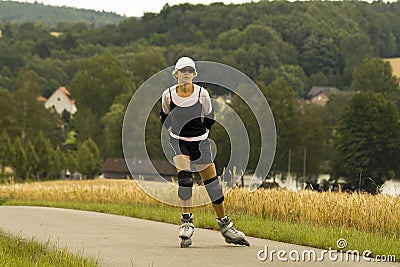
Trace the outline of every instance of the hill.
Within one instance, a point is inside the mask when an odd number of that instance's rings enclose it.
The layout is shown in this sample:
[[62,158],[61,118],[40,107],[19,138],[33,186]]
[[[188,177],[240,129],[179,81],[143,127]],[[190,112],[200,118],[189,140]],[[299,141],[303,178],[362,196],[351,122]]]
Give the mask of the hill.
[[40,3],[28,3],[8,1],[0,1],[0,23],[24,23],[28,22],[37,23],[41,23],[48,26],[52,26],[56,25],[60,22],[82,22],[99,26],[109,24],[117,24],[126,18],[115,13],[94,11],[94,10],[79,9],[67,7],[58,7],[47,5]]

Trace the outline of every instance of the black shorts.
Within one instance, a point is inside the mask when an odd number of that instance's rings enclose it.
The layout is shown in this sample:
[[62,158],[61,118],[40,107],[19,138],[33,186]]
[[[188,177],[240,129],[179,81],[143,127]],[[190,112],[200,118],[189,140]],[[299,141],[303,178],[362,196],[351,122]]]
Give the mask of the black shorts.
[[198,141],[186,141],[177,139],[170,137],[170,143],[173,154],[173,157],[180,155],[185,155],[189,156],[192,164],[209,164],[213,162],[210,142],[208,138],[204,140]]

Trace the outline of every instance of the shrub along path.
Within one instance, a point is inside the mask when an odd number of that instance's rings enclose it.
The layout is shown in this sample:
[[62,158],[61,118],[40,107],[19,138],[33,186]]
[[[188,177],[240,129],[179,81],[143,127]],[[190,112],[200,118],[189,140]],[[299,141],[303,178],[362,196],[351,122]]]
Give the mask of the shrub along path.
[[[126,217],[92,212],[41,207],[16,207],[0,206],[0,228],[14,234],[29,238],[33,237],[39,242],[50,242],[60,247],[66,247],[72,252],[94,257],[98,260],[100,266],[272,266],[327,266],[384,266],[400,266],[400,264],[367,262],[360,256],[360,262],[348,261],[336,253],[337,261],[330,260],[328,253],[324,254],[324,261],[319,261],[322,250],[267,240],[248,237],[246,238],[251,244],[250,248],[226,244],[219,232],[196,228],[193,238],[193,245],[185,250],[179,247],[178,229],[176,225]],[[316,252],[316,262],[310,262],[308,258],[314,259],[311,250]],[[266,257],[264,252],[267,245],[268,249],[268,258],[264,261],[259,260]],[[287,253],[281,255],[282,260],[280,260],[277,253],[280,249]],[[273,250],[277,251],[273,255],[273,262],[271,262],[270,254]],[[295,257],[299,257],[300,261],[294,262]],[[303,251],[305,256],[304,261],[302,257]]]

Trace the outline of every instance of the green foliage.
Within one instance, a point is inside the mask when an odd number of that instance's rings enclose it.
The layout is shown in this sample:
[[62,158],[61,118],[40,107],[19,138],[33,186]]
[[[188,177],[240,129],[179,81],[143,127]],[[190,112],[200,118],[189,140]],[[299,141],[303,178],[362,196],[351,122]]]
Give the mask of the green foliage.
[[111,106],[110,111],[106,113],[104,117],[102,118],[101,122],[104,126],[104,131],[105,139],[107,140],[106,144],[105,155],[112,157],[122,157],[122,129],[123,119],[125,114],[126,106],[116,103]]
[[[281,77],[266,87],[261,85],[261,88],[268,101],[274,116],[277,132],[277,143],[276,154],[272,169],[275,172],[280,171],[284,171],[288,169],[289,153],[291,158],[291,172],[297,173],[299,176],[305,174],[309,176],[318,175],[320,172],[320,166],[323,159],[322,155],[324,150],[324,146],[326,134],[326,129],[323,123],[324,108],[314,105],[310,105],[303,101],[298,100],[296,94],[285,79]],[[306,159],[306,166],[303,165]]]
[[49,138],[48,138],[40,131],[38,135],[35,137],[33,145],[35,152],[38,156],[37,168],[33,170],[34,177],[38,177],[45,178],[52,175],[58,169],[54,168],[58,165],[57,160],[53,147]]
[[155,112],[155,109],[154,112],[150,113],[149,117],[148,117],[146,126],[145,131],[145,141],[147,152],[150,158],[153,159],[164,159],[164,153],[162,148],[161,139],[161,128],[162,126],[160,122],[159,116],[159,112]]
[[[36,137],[41,131],[61,160],[54,159],[54,166],[41,167],[42,163],[32,165],[31,175],[37,175],[45,168],[48,176],[56,175],[63,167],[76,171],[79,166],[75,153],[76,145],[72,145],[69,152],[61,151],[61,145],[65,140],[59,127],[60,119],[56,114],[50,114],[36,99],[39,95],[47,97],[59,86],[67,86],[76,102],[78,112],[68,120],[67,131],[74,129],[77,144],[91,138],[98,146],[102,158],[122,155],[120,138],[124,109],[135,91],[147,79],[160,70],[173,64],[179,56],[188,55],[196,60],[222,62],[240,70],[260,85],[270,104],[277,123],[278,137],[277,153],[273,167],[277,172],[287,170],[288,150],[292,153],[292,170],[302,174],[303,149],[307,148],[309,174],[318,174],[320,161],[330,161],[334,152],[332,141],[339,115],[347,100],[338,97],[322,109],[305,105],[296,99],[304,97],[313,85],[334,86],[362,91],[382,92],[393,98],[398,91],[388,64],[376,58],[400,56],[400,3],[366,2],[357,1],[327,2],[320,1],[298,2],[264,1],[239,5],[226,5],[219,3],[208,5],[183,4],[172,6],[166,5],[160,13],[149,13],[140,18],[123,18],[114,14],[32,4],[1,1],[0,6],[0,27],[2,34],[0,42],[0,128],[15,143],[18,136],[25,149],[30,141],[36,150]],[[248,108],[238,100],[234,103],[251,135],[251,156],[248,169],[254,169],[259,151],[259,131]],[[156,158],[162,157],[158,143],[160,126],[155,111],[148,119],[146,144],[151,154]],[[216,124],[210,135],[217,141],[218,151],[225,154],[215,160],[224,167],[229,150],[223,129]],[[219,95],[225,91],[210,87],[213,94]],[[52,31],[59,33],[59,37],[51,36]]]
[[[102,143],[107,142],[102,132],[100,120],[107,112],[116,97],[121,94],[129,91],[132,86],[133,82],[118,60],[109,53],[104,55],[97,55],[83,61],[78,71],[71,82],[71,92],[78,103],[84,103],[77,112],[74,125],[80,132],[79,139],[84,140],[90,137],[98,143]],[[103,145],[102,150],[106,149]]]
[[108,53],[103,55],[96,55],[88,59],[83,60],[78,71],[71,82],[71,93],[78,102],[85,103],[85,107],[89,108],[95,114],[100,118],[106,113],[113,102],[115,97],[128,90],[130,83],[129,77],[126,73],[120,62],[112,54]]
[[4,266],[19,266],[23,267],[34,266],[63,266],[67,267],[78,266],[98,266],[96,261],[92,258],[85,258],[71,254],[65,249],[56,249],[49,244],[42,244],[32,239],[30,241],[19,236],[12,236],[0,229],[0,248],[1,246],[0,260]]
[[5,131],[3,131],[0,136],[0,164],[1,172],[3,171],[4,167],[9,166],[13,163],[13,160],[15,157],[16,150],[12,143],[12,141],[9,135],[7,135]]
[[46,5],[37,2],[33,3],[26,3],[11,1],[0,1],[0,22],[4,22],[23,23],[28,22],[41,23],[49,26],[53,26],[60,22],[72,22],[81,21],[90,24],[102,25],[107,24],[117,24],[125,18],[114,13],[106,12],[99,12],[91,10],[87,10],[65,7],[58,7]]
[[38,78],[35,72],[27,69],[21,69],[14,83],[17,90],[13,95],[11,103],[15,105],[8,110],[8,112],[15,112],[10,114],[13,118],[15,128],[5,128],[8,133],[13,136],[20,136],[24,142],[27,140],[31,140],[41,131],[48,134],[52,141],[60,140],[60,136],[58,132],[54,132],[55,127],[57,124],[57,118],[47,110],[45,108],[43,104],[36,100],[40,89],[37,79]]
[[337,131],[336,148],[336,156],[333,171],[336,177],[345,176],[356,188],[360,188],[376,194],[377,186],[381,185],[387,179],[393,178],[393,173],[398,173],[399,169],[399,164],[398,160],[400,153],[400,136],[399,113],[394,103],[380,94],[371,92],[361,92],[352,97],[339,123]]
[[323,124],[325,129],[326,129],[324,141],[325,148],[324,150],[324,154],[322,157],[325,162],[328,163],[322,173],[330,173],[329,167],[329,163],[333,161],[335,154],[335,140],[337,129],[336,130],[339,121],[341,117],[344,112],[347,105],[347,101],[350,99],[350,95],[335,94],[330,96],[329,100],[324,109],[323,114]]
[[351,79],[352,81],[353,70],[361,64],[364,59],[372,55],[372,47],[368,36],[362,33],[357,33],[345,37],[341,40],[340,45],[341,56],[344,60],[343,77],[345,84],[350,84]]
[[296,107],[296,94],[286,81],[282,78],[277,78],[275,81],[266,87],[261,87],[262,90],[271,108],[274,117],[277,133],[277,144],[274,162],[272,168],[273,171],[287,170],[288,154],[289,150],[294,148],[298,144],[300,143],[300,137],[297,130],[299,129]]
[[21,138],[16,138],[14,145],[14,152],[15,150],[14,156],[12,159],[11,164],[14,168],[15,173],[16,177],[21,177],[19,178],[25,179],[29,178],[30,169],[29,164],[27,161],[28,159],[27,153],[23,144],[21,140]]
[[386,62],[381,59],[377,58],[370,58],[363,61],[363,62],[359,67],[355,69],[353,76],[352,89],[358,91],[370,91],[393,96],[393,94],[399,91],[399,85],[396,81],[396,77],[392,73],[392,68],[389,62]]
[[46,179],[55,179],[59,178],[62,171],[68,170],[72,172],[80,172],[87,177],[92,178],[100,173],[103,161],[97,146],[91,139],[89,139],[79,144],[76,151],[67,150],[62,152],[61,146],[53,147],[50,140],[42,131],[32,140],[23,141],[21,137],[11,138],[4,130],[0,136],[0,174],[3,174],[3,167],[12,167],[15,177],[22,180],[37,179],[37,178]]
[[96,144],[93,140],[89,138],[78,145],[76,156],[77,163],[77,170],[88,178],[94,178],[99,175],[102,169],[103,161],[102,157],[101,157],[99,149]]
[[6,90],[1,90],[0,88],[0,112],[1,116],[0,125],[0,129],[2,129],[2,131],[6,131],[9,133],[17,134],[18,132],[18,124],[16,120],[17,108],[15,99],[13,95],[13,94]]

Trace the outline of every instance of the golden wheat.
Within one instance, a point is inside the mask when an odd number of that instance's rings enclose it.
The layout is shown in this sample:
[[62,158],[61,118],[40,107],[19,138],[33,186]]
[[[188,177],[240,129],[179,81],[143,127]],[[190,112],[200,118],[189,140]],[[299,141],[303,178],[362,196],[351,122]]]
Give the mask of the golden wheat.
[[249,193],[244,189],[236,189],[231,191],[226,201],[227,210],[232,209],[246,214],[262,216],[269,219],[277,220],[302,222],[314,225],[325,226],[329,226],[350,227],[362,231],[379,233],[398,238],[400,227],[400,197],[397,198],[385,195],[376,195],[353,193],[354,194],[327,192],[318,192],[307,190],[296,192],[288,190],[277,189],[265,190],[258,190],[253,193]]
[[[399,238],[400,220],[400,198],[383,195],[376,195],[353,193],[354,194],[326,192],[318,192],[305,190],[298,192],[280,189],[263,189],[250,193],[245,188],[235,188],[227,195],[225,203],[228,211],[240,214],[261,216],[267,219],[295,222],[300,222],[320,226],[327,226],[350,227],[358,230],[382,234],[392,237]],[[134,180],[102,180],[72,181],[60,181],[24,184],[14,184],[0,186],[0,198],[5,199],[9,198],[18,200],[63,201],[122,204],[163,205],[144,192]],[[163,183],[155,183],[156,194],[170,194]],[[210,209],[207,205],[204,210]]]

